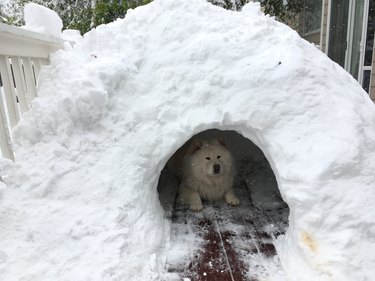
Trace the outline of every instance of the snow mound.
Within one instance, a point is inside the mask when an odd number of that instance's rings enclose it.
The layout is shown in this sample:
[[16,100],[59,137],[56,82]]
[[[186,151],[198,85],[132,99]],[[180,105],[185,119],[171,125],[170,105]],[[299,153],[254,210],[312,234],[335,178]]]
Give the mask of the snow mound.
[[81,41],[82,41],[83,37],[81,35],[79,30],[67,29],[65,29],[62,33],[62,37],[64,40],[72,42],[77,43]]
[[285,236],[278,238],[278,252],[287,280],[371,280],[375,274],[375,211],[373,205],[375,201],[375,107],[358,83],[340,67],[286,26],[260,13],[258,4],[250,4],[238,13],[227,11],[200,0],[155,0],[149,5],[129,11],[125,19],[97,27],[72,49],[57,52],[52,58],[52,64],[41,71],[39,96],[14,131],[17,162],[13,164],[4,160],[0,162],[2,177],[0,214],[0,280],[163,280],[164,249],[168,246],[169,227],[159,203],[156,189],[160,172],[171,155],[192,135],[210,128],[237,131],[260,147],[271,164],[284,200],[290,207],[289,228]]
[[63,25],[61,18],[59,17],[57,13],[45,7],[38,4],[32,3],[27,3],[24,8],[24,14],[25,24],[24,28],[31,31],[47,34],[59,38],[63,37],[62,36],[61,32]]

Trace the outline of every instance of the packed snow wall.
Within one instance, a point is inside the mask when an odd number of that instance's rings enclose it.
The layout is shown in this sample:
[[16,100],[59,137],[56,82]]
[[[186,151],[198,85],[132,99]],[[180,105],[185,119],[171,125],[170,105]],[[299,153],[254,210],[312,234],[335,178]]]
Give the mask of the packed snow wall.
[[124,20],[101,26],[90,32],[76,46],[53,54],[51,66],[43,69],[39,83],[39,97],[14,131],[17,163],[1,160],[0,205],[0,280],[160,280],[163,273],[163,253],[168,241],[168,224],[159,203],[156,188],[159,174],[171,155],[191,136],[207,129],[235,130],[259,146],[271,164],[282,196],[290,208],[289,228],[285,236],[278,239],[278,252],[288,280],[371,280],[375,274],[375,212],[373,206],[375,199],[375,109],[368,96],[349,74],[289,28],[262,14],[258,4],[249,4],[240,12],[227,11],[200,0],[155,0],[150,4],[129,12]]

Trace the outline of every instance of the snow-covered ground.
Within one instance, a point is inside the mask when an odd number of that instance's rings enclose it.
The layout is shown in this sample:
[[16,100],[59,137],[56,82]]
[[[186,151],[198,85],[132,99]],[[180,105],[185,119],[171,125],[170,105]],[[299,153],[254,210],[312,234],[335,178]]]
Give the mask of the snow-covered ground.
[[375,275],[375,188],[375,107],[361,87],[349,74],[289,28],[262,14],[258,4],[249,4],[239,13],[227,11],[200,0],[155,0],[150,4],[129,12],[124,20],[101,26],[90,32],[74,48],[54,53],[50,67],[43,68],[39,83],[39,96],[14,131],[16,163],[1,159],[0,206],[0,280],[160,280],[164,278],[165,253],[169,243],[169,225],[158,200],[157,185],[160,172],[171,155],[192,135],[211,128],[237,131],[260,147],[271,164],[283,199],[290,206],[289,227],[286,235],[278,238],[278,253],[287,280],[356,280],[372,280]]

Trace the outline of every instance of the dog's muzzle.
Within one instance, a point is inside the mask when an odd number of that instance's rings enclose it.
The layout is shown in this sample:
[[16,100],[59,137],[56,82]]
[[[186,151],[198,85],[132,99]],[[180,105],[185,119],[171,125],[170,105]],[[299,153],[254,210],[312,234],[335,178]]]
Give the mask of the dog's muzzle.
[[221,170],[221,166],[218,164],[214,164],[213,167],[213,173],[216,174],[220,174]]

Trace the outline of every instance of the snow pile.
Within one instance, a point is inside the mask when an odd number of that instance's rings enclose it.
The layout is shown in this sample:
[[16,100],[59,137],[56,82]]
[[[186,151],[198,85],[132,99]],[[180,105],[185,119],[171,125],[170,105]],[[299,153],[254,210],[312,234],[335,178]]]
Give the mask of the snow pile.
[[163,278],[164,251],[168,244],[169,228],[159,203],[156,188],[161,170],[170,156],[192,135],[210,128],[237,131],[260,147],[268,159],[276,176],[281,193],[290,208],[290,227],[285,236],[278,239],[278,250],[287,280],[371,280],[375,274],[375,212],[373,206],[375,199],[375,109],[369,98],[354,79],[341,68],[287,27],[261,14],[258,4],[249,4],[239,13],[224,10],[200,0],[157,0],[148,5],[129,12],[124,20],[101,26],[84,36],[84,40],[69,51],[59,51],[53,56],[51,65],[43,70],[40,79],[39,97],[14,132],[17,163],[2,160],[0,165],[2,177],[0,215],[0,280],[159,280]]
[[62,38],[67,41],[76,43],[80,43],[82,41],[83,37],[81,35],[79,30],[67,29],[65,29],[62,33]]
[[61,18],[59,17],[57,13],[43,6],[33,3],[27,3],[24,8],[24,12],[25,26],[22,28],[36,32],[40,33],[44,33],[58,38],[62,38],[61,32],[63,25]]

